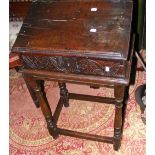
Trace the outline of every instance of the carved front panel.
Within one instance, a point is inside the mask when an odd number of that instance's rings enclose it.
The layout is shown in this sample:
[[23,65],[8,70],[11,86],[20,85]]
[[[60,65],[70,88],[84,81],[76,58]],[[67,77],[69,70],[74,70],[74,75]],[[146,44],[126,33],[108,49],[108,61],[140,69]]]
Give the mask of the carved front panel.
[[78,74],[97,75],[101,75],[107,77],[118,77],[116,78],[122,77],[123,79],[125,72],[125,71],[123,63],[118,61],[105,61],[97,59],[84,58],[74,57],[68,57],[56,56],[52,57],[46,56],[42,57],[36,56],[28,56],[23,55],[21,56],[24,67],[24,68],[31,69],[45,70],[57,72],[71,73]]

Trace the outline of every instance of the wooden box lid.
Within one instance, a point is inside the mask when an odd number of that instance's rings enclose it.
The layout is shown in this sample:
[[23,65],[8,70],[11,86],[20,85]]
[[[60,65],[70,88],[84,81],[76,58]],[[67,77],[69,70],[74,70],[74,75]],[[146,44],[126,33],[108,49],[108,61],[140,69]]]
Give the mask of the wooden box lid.
[[129,53],[130,35],[131,31],[132,11],[132,1],[128,0],[82,0],[84,1],[76,0],[62,0],[58,1],[45,1],[37,2],[33,3],[23,24],[19,34],[11,51],[16,53],[31,54],[50,55],[79,56],[98,57],[102,58],[113,59],[118,59],[127,60]]

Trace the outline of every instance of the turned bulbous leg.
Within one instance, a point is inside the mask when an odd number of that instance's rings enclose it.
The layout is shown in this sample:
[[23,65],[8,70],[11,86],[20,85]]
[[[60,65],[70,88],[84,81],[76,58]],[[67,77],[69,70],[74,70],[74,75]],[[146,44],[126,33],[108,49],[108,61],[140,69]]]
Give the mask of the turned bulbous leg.
[[68,91],[66,87],[66,84],[64,83],[59,82],[60,94],[60,98],[65,107],[69,107],[69,96]]
[[115,86],[114,87],[115,104],[115,113],[114,128],[114,141],[113,146],[115,151],[116,151],[120,148],[122,135],[122,109],[124,97],[125,86],[121,85],[117,85]]
[[39,101],[39,104],[41,108],[43,114],[47,123],[47,127],[49,131],[49,132],[53,138],[57,138],[58,136],[57,126],[56,125],[54,121],[53,120],[52,113],[50,107],[46,101],[44,97],[43,92],[42,93],[41,87],[40,87],[35,79],[35,78],[25,75],[23,75],[24,78],[26,83],[28,84],[35,94],[36,99]]

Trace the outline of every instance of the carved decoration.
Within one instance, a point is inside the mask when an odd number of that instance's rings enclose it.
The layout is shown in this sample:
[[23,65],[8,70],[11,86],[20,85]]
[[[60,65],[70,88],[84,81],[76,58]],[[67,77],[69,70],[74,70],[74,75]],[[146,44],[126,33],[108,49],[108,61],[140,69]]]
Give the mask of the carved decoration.
[[[123,64],[121,63],[123,62],[115,62],[105,61],[97,59],[82,58],[76,57],[67,57],[55,56],[51,57],[47,56],[42,57],[36,56],[28,56],[22,55],[21,57],[24,65],[24,68],[31,69],[47,70],[52,71],[68,73],[73,73],[78,74],[78,73],[82,74],[95,75],[101,75],[109,77],[124,77],[125,73]],[[108,67],[108,72],[107,70]]]

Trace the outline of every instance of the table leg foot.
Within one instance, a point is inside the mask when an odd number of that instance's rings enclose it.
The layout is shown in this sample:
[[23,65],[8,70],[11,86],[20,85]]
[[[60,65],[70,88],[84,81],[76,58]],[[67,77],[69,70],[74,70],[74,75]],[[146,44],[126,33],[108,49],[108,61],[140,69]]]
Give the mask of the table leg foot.
[[114,131],[114,140],[113,147],[115,151],[118,151],[120,147],[121,143],[122,132],[120,128],[118,129],[115,128]]
[[57,139],[59,136],[57,129],[57,127],[53,120],[51,120],[53,119],[49,117],[48,119],[48,117],[46,118],[47,126],[48,130],[51,136],[55,139]]

